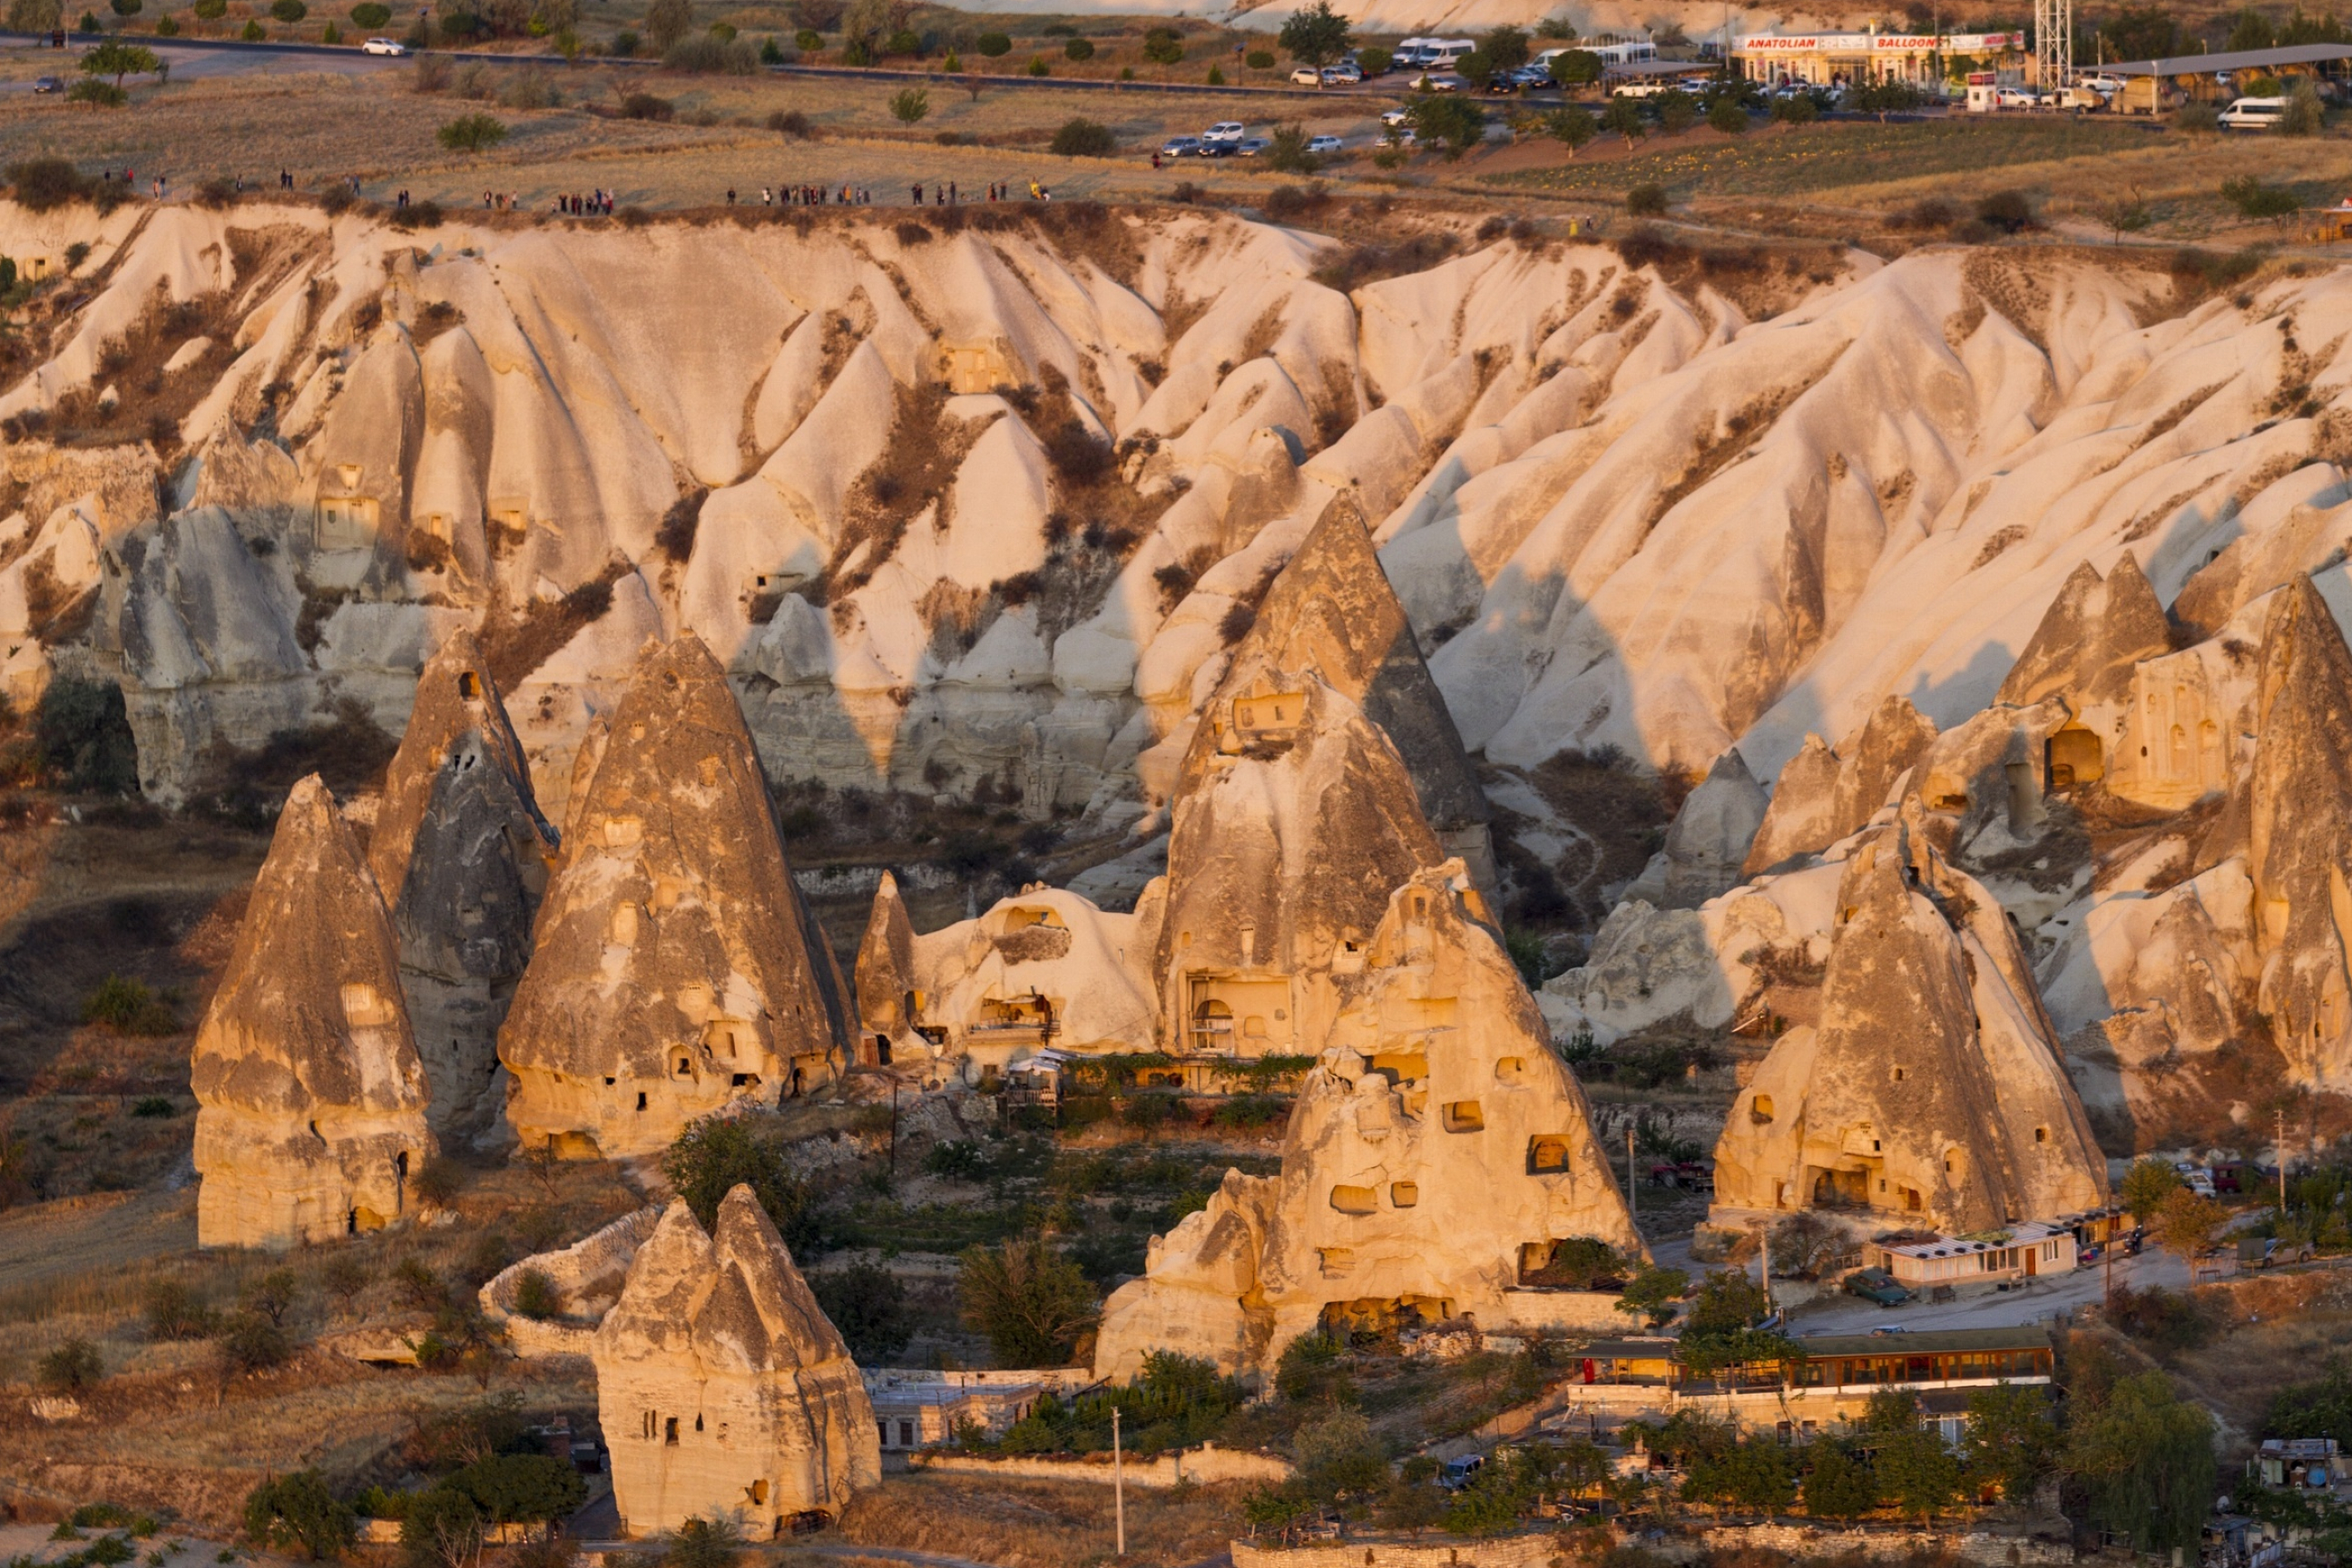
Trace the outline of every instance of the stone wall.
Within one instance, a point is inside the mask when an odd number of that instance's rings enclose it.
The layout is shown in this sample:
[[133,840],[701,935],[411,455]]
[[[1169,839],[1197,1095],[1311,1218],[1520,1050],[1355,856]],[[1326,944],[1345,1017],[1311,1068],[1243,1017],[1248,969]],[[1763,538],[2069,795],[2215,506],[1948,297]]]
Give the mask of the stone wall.
[[[1292,1464],[1277,1457],[1255,1452],[1223,1449],[1206,1443],[1201,1448],[1161,1455],[1148,1460],[1130,1455],[1123,1460],[1124,1484],[1156,1489],[1171,1488],[1184,1480],[1204,1485],[1236,1481],[1283,1482],[1296,1474]],[[1063,1458],[1028,1457],[1000,1458],[950,1452],[928,1451],[910,1455],[909,1463],[913,1468],[980,1474],[1001,1478],[1066,1480],[1111,1485],[1114,1466],[1108,1454]]]
[[[528,1358],[589,1354],[596,1327],[619,1297],[631,1260],[661,1218],[661,1209],[650,1205],[614,1221],[566,1248],[525,1258],[499,1273],[479,1288],[478,1301],[486,1318],[506,1327],[517,1355]],[[516,1295],[522,1274],[534,1268],[545,1274],[559,1294],[563,1316],[544,1321],[525,1318],[515,1309]]]
[[2075,1556],[2070,1541],[2000,1535],[1979,1531],[1933,1533],[1905,1530],[1826,1529],[1801,1523],[1773,1522],[1708,1529],[1698,1535],[1698,1543],[1709,1552],[1764,1547],[1802,1559],[1823,1560],[1858,1556],[1874,1559],[1909,1558],[1927,1552],[1948,1552],[1965,1562],[1992,1568],[2012,1568],[2016,1565],[2072,1563]]
[[1545,1533],[1517,1535],[1474,1542],[1443,1540],[1431,1542],[1358,1541],[1288,1548],[1263,1547],[1239,1540],[1230,1543],[1234,1568],[1548,1568],[1559,1559],[1558,1535]]

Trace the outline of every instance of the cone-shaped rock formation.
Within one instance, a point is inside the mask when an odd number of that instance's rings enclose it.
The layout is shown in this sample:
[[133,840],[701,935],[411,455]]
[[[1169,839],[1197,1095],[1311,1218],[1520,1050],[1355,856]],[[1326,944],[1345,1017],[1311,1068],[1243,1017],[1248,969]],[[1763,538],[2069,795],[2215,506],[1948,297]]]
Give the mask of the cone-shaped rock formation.
[[369,853],[370,867],[389,904],[400,945],[404,997],[431,1089],[433,1128],[443,1138],[475,1139],[499,1126],[506,1093],[497,1057],[497,1032],[531,952],[532,926],[557,844],[533,797],[528,764],[481,650],[470,632],[450,636],[424,668],[406,732],[388,772]]
[[[1391,740],[1409,774],[1428,823],[1450,853],[1463,854],[1483,876],[1491,856],[1486,826],[1492,815],[1444,700],[1428,670],[1416,637],[1372,546],[1359,510],[1344,500],[1331,505],[1265,593],[1250,631],[1238,646],[1217,700],[1220,703],[1268,671],[1312,672],[1352,700]],[[1205,721],[1186,756],[1177,790],[1180,795],[1197,784],[1220,745]]]
[[326,786],[314,774],[295,785],[280,816],[232,955],[194,1043],[191,1082],[200,1105],[194,1157],[202,1183],[197,1211],[200,1245],[282,1247],[381,1226],[404,1213],[407,1180],[437,1147],[426,1121],[427,1086],[403,1000],[397,942],[377,888]]
[[2347,814],[2352,814],[2352,653],[2310,577],[2298,575],[2274,600],[2264,629],[2257,700],[2258,740],[2248,793],[2248,868],[2253,887],[2261,1009],[2298,1080],[2334,1089],[2352,1088],[2352,995],[2347,995],[2347,963],[2352,963],[2352,884],[2347,884]]
[[2078,711],[2094,703],[2111,701],[2122,695],[2134,662],[2171,651],[2173,631],[2159,599],[2132,554],[2126,552],[2105,578],[2086,561],[2071,574],[2000,688],[1995,701],[2023,708],[2053,694],[2063,695]]
[[1809,735],[1802,749],[1784,766],[1744,863],[1743,875],[1753,877],[1822,849],[1860,829],[1886,802],[1895,786],[1937,740],[1937,729],[1901,696],[1889,696],[1880,702],[1862,726],[1832,751],[1816,736]]
[[1715,762],[1706,777],[1688,795],[1668,830],[1662,853],[1664,858],[1662,907],[1692,910],[1739,883],[1743,864],[1769,809],[1769,799],[1735,747]]
[[855,985],[860,1037],[858,1055],[863,1061],[887,1061],[892,1045],[911,1039],[921,1007],[914,988],[915,933],[893,874],[886,869],[880,876],[867,925],[855,962]]
[[601,1421],[610,1448],[615,1502],[626,1534],[641,1536],[677,1530],[689,1517],[737,1516],[756,1537],[780,1533],[793,1517],[815,1510],[836,1516],[855,1490],[879,1484],[878,1433],[862,1379],[841,1336],[818,1304],[772,1224],[747,1186],[738,1185],[721,1201],[713,1232],[706,1235],[683,1200],[674,1201],[631,1263],[621,1297],[597,1330],[593,1345]]
[[583,799],[572,802],[565,858],[540,914],[535,950],[499,1037],[499,1057],[515,1079],[508,1115],[527,1146],[553,1139],[562,1152],[624,1156],[661,1151],[691,1119],[745,1097],[768,1104],[825,1082],[843,1062],[849,1031],[839,970],[792,879],[762,775],[731,689],[701,642],[690,634],[646,655],[613,716],[609,739]]
[[1798,1026],[1785,1035],[1738,1099],[1717,1150],[1717,1208],[1735,1211],[1847,1210],[1874,1222],[1892,1218],[1960,1233],[2078,1212],[2105,1198],[2105,1162],[2062,1061],[2021,950],[2000,908],[1979,884],[1944,863],[1927,845],[1915,813],[1856,844],[1840,879],[1819,1026]]
[[1388,735],[1343,694],[1313,674],[1238,667],[1205,717],[1194,750],[1198,780],[1179,796],[1172,816],[1164,908],[1157,944],[1164,1047],[1186,1054],[1262,1056],[1313,1052],[1336,1009],[1328,984],[1335,969],[1357,965],[1394,889],[1416,872],[1444,858],[1409,774]]
[[1173,1346],[1238,1370],[1269,1365],[1289,1342],[1331,1314],[1358,1319],[1470,1312],[1484,1326],[1560,1324],[1568,1296],[1521,1287],[1564,1239],[1598,1238],[1637,1258],[1647,1255],[1594,1141],[1581,1088],[1553,1051],[1538,1011],[1458,859],[1405,879],[1341,984],[1344,1000],[1290,1120],[1278,1178],[1228,1177],[1211,1206],[1152,1245],[1146,1278],[1120,1288],[1107,1306],[1096,1365],[1105,1375],[1131,1375],[1150,1350]]

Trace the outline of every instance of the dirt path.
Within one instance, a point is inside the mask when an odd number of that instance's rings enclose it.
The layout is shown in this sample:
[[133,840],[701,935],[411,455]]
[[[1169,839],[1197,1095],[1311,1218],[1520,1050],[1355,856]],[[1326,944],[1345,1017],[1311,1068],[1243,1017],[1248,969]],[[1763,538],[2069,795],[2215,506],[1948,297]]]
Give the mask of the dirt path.
[[16,1292],[68,1281],[99,1279],[133,1262],[195,1247],[195,1190],[187,1189],[92,1194],[29,1206],[0,1215],[0,1292]]

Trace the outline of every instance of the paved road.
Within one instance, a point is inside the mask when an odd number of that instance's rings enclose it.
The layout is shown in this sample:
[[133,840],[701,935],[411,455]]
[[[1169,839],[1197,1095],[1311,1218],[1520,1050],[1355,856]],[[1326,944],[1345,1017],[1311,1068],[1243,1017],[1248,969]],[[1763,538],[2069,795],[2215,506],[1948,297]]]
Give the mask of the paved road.
[[[1923,1298],[1903,1307],[1885,1310],[1853,1297],[1839,1296],[1793,1310],[1788,1326],[1796,1334],[1859,1333],[1883,1328],[1915,1330],[2015,1327],[2037,1322],[2102,1300],[2105,1287],[2106,1270],[2096,1267],[2037,1279],[2020,1289],[2001,1293],[1989,1287],[1974,1287],[1950,1303],[1931,1303]],[[2150,1247],[2137,1258],[2118,1258],[2112,1276],[2117,1287],[2183,1289],[2190,1283],[2187,1265],[2175,1256]]]

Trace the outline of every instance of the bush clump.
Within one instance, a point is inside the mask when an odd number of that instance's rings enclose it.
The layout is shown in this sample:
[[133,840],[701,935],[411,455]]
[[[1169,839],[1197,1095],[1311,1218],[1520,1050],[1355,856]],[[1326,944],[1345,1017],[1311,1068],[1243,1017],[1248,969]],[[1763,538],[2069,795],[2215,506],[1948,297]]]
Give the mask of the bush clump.
[[1108,127],[1083,117],[1072,117],[1055,132],[1049,147],[1050,152],[1055,155],[1069,157],[1108,157],[1115,154],[1117,144],[1115,136]]
[[84,1001],[80,1014],[83,1024],[103,1026],[121,1035],[137,1037],[161,1037],[179,1032],[181,1023],[170,1002],[137,979],[108,974]]

